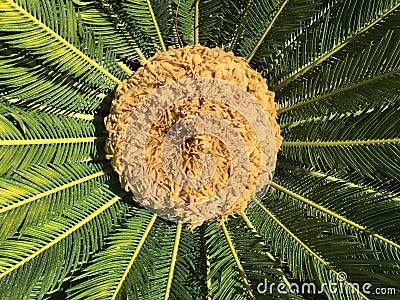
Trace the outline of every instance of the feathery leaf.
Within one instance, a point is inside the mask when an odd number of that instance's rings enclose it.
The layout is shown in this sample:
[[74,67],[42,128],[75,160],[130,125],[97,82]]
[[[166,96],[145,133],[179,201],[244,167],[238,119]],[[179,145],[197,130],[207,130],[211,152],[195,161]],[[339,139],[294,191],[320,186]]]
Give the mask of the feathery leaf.
[[4,105],[0,105],[0,174],[4,174],[11,173],[18,169],[20,170],[25,169],[31,165],[45,165],[50,163],[61,164],[68,162],[79,162],[90,159],[103,156],[103,145],[98,142],[105,141],[103,137],[96,135],[96,128],[92,122],[44,113],[28,112],[18,109],[9,107]]
[[[278,112],[281,116],[283,122],[295,121],[299,119],[297,115],[304,117],[311,117],[325,115],[329,113],[336,113],[355,112],[359,110],[366,104],[394,101],[393,97],[399,93],[400,74],[400,64],[398,58],[400,54],[400,37],[399,32],[389,31],[383,38],[376,43],[372,42],[365,47],[361,52],[353,53],[346,53],[345,57],[333,64],[325,64],[316,72],[309,72],[302,81],[297,81],[289,87],[283,88],[279,93],[279,103],[281,107]],[[373,66],[367,64],[373,61]]]
[[[126,210],[126,205],[118,201],[120,198],[105,190],[99,190],[91,195],[80,205],[68,209],[60,216],[55,217],[41,225],[32,227],[19,237],[0,241],[0,294],[7,299],[11,295],[16,299],[23,299],[28,295],[37,281],[42,281],[40,294],[42,298],[47,291],[57,288],[62,280],[81,263],[88,261],[91,252],[98,250],[102,246],[105,236],[112,230],[114,225]],[[17,285],[19,289],[12,289]],[[65,260],[58,259],[63,256]],[[20,251],[21,247],[25,251]]]
[[400,138],[399,134],[400,112],[397,100],[394,105],[370,111],[366,108],[361,114],[344,117],[336,117],[307,121],[298,126],[287,129],[285,133],[286,138],[282,149],[284,156],[292,160],[301,162],[308,166],[325,171],[338,169],[345,170],[353,170],[364,176],[368,176],[372,179],[384,181],[388,178],[399,179],[400,159]]
[[[89,32],[83,36],[84,43],[78,40],[77,31],[77,23],[73,6],[71,2],[67,0],[65,5],[63,1],[59,1],[59,7],[51,0],[40,1],[35,6],[26,0],[3,0],[0,4],[0,21],[2,34],[0,41],[14,48],[23,49],[43,63],[63,73],[83,79],[86,83],[104,89],[108,89],[121,82],[122,72],[118,73],[118,65],[110,52],[105,52],[101,43],[95,44]],[[63,26],[68,19],[68,26]]]

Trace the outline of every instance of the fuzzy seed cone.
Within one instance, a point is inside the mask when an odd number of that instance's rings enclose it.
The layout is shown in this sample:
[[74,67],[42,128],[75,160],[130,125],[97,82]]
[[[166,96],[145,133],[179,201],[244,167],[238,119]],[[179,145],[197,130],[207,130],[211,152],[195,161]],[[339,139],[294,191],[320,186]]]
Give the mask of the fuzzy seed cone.
[[[250,94],[262,108],[270,124],[275,138],[276,152],[278,152],[282,142],[279,125],[276,120],[277,116],[276,105],[273,92],[269,91],[265,80],[257,71],[253,70],[243,58],[237,57],[231,52],[226,52],[220,48],[209,48],[198,45],[176,49],[170,48],[167,52],[158,53],[147,61],[142,62],[142,66],[133,75],[118,86],[111,108],[110,115],[104,119],[109,136],[106,142],[106,157],[111,160],[114,170],[118,173],[121,184],[125,190],[129,191],[127,180],[123,172],[122,154],[124,131],[129,120],[136,106],[157,88],[178,80],[203,77],[220,79],[235,84]],[[228,106],[208,99],[192,99],[171,107],[160,116],[153,125],[149,133],[150,141],[146,147],[146,154],[151,161],[149,172],[157,182],[159,188],[168,196],[177,201],[184,201],[188,203],[205,201],[217,194],[224,186],[229,178],[230,160],[229,152],[223,144],[213,136],[205,134],[196,136],[184,143],[179,159],[182,169],[189,176],[196,176],[200,171],[198,160],[203,154],[211,154],[216,161],[217,169],[213,180],[202,187],[196,189],[176,185],[163,171],[159,150],[163,139],[163,134],[178,120],[192,114],[213,114],[223,118],[232,124],[237,131],[242,135],[249,154],[250,164],[249,169],[251,173],[245,189],[235,203],[221,215],[216,216],[222,223],[228,216],[242,212],[246,207],[254,191],[258,176],[258,171],[260,167],[261,153],[253,131],[242,115]],[[201,225],[197,223],[191,227]]]

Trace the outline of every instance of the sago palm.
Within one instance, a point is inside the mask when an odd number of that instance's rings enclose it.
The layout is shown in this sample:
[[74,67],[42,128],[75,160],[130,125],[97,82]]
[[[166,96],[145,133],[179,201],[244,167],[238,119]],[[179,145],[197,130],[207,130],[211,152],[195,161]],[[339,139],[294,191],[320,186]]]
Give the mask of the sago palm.
[[[279,298],[334,299],[394,299],[400,295],[400,98],[400,0],[31,0],[0,0],[0,299],[272,299]],[[229,216],[227,221],[209,220],[191,230],[184,224],[164,220],[132,200],[132,194],[123,190],[104,150],[108,134],[103,119],[109,114],[116,88],[157,53],[186,46],[201,45],[212,49],[218,47],[241,57],[264,77],[278,104],[278,121],[283,139],[272,182],[253,197],[245,211]]]

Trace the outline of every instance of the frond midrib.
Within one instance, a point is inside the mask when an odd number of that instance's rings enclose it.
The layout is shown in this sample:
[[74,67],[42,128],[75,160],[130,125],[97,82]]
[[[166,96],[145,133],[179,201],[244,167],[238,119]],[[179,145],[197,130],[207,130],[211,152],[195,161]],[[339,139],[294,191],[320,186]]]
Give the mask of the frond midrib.
[[[309,247],[298,237],[292,232],[271,212],[261,203],[258,199],[254,198],[256,204],[260,206],[260,207],[268,216],[270,218],[284,231],[304,249],[316,260],[320,263],[330,272],[334,274],[335,278],[339,278],[340,274],[327,262],[319,255],[313,250]],[[353,291],[364,299],[368,300],[369,299],[354,286],[350,284],[350,286],[348,280],[344,280],[343,283],[351,288]]]
[[136,247],[134,252],[119,281],[111,297],[111,300],[115,300],[117,297],[134,263],[149,234],[151,229],[154,224],[155,220],[157,219],[157,215],[153,213],[153,215],[146,227],[145,231],[144,231],[140,240]]
[[19,139],[21,140],[16,139],[0,140],[0,146],[11,146],[32,145],[38,145],[61,144],[67,144],[86,143],[90,143],[104,140],[106,138],[104,137],[80,137],[76,138],[70,137],[72,138],[59,138],[37,139]]
[[396,10],[400,6],[400,2],[399,2],[366,26],[359,30],[351,36],[350,36],[340,43],[314,61],[302,67],[293,74],[287,78],[283,80],[270,88],[274,91],[277,91],[288,85],[295,80],[307,72],[311,69],[323,62],[350,43],[367,31],[380,22],[386,17]]
[[390,139],[382,139],[360,140],[352,140],[330,141],[284,141],[282,142],[282,146],[296,146],[321,147],[345,146],[359,146],[364,145],[387,144],[391,144],[400,143],[400,138],[392,138]]
[[369,78],[363,81],[358,82],[347,86],[319,96],[288,106],[282,108],[277,111],[278,115],[294,109],[301,107],[332,97],[361,87],[369,84],[395,75],[400,73],[400,69],[396,69],[391,71],[390,71],[375,77]]
[[[325,178],[323,179],[329,182],[339,182],[344,184],[349,187],[354,188],[361,189],[365,192],[371,194],[373,194],[379,197],[384,195],[384,194],[374,189],[367,189],[361,185],[330,175],[325,174],[317,171],[295,166],[288,163],[284,163],[280,162],[277,166],[278,168],[282,168],[296,172],[300,172],[320,178]],[[400,197],[389,197],[394,201],[400,201]]]
[[229,233],[224,223],[221,225],[225,238],[231,252],[233,258],[237,267],[240,277],[241,277],[245,287],[247,293],[248,293],[249,297],[251,300],[255,300],[256,299],[245,272],[243,267],[240,261]]
[[109,208],[121,199],[119,196],[116,196],[110,200],[102,206],[85,217],[73,226],[66,231],[60,234],[45,245],[34,252],[17,263],[10,267],[0,274],[0,279],[37,257],[39,255],[58,243],[75,232],[80,228],[89,222]]
[[325,214],[331,216],[331,217],[344,223],[381,241],[391,246],[400,250],[400,245],[380,235],[369,230],[365,227],[338,214],[323,206],[316,203],[311,200],[300,195],[274,182],[271,182],[270,185],[274,188],[306,204],[311,206]]
[[169,269],[166,288],[164,298],[164,300],[168,300],[170,295],[174,272],[177,259],[178,252],[181,234],[182,232],[182,223],[180,220],[177,224],[174,243],[173,248],[171,255],[171,259]]
[[83,59],[93,67],[113,81],[118,84],[122,82],[92,59],[62,37],[27,11],[22,7],[16,3],[12,0],[6,0],[11,6],[40,28],[43,30],[62,44],[68,49],[74,53],[78,56]]
[[290,0],[285,0],[278,9],[269,23],[265,29],[259,40],[257,42],[250,53],[247,57],[246,59],[248,63],[250,62],[265,39],[271,29],[287,4],[289,1]]
[[107,169],[92,174],[61,185],[46,191],[27,198],[23,200],[7,206],[0,208],[0,214],[5,213],[22,206],[41,199],[42,198],[53,194],[62,191],[80,184],[110,173],[113,171],[111,169]]
[[101,3],[110,18],[119,31],[122,33],[126,40],[134,50],[140,59],[144,61],[146,60],[146,58],[143,53],[139,46],[137,44],[135,40],[131,35],[120,18],[119,17],[117,13],[115,13],[113,7],[108,3],[104,0],[101,0]]

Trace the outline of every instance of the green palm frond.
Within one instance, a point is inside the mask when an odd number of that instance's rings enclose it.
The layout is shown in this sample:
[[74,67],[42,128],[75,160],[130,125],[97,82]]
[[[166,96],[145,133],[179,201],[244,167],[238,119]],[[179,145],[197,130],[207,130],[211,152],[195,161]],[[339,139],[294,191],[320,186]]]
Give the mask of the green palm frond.
[[325,14],[324,17],[317,20],[315,25],[310,28],[301,38],[296,41],[296,46],[286,54],[281,56],[279,65],[272,70],[268,70],[268,78],[271,83],[274,91],[286,86],[320,64],[334,59],[335,55],[352,47],[356,41],[365,39],[370,40],[376,37],[372,33],[368,35],[369,31],[379,27],[386,23],[386,26],[393,26],[396,22],[398,14],[396,10],[400,5],[396,0],[369,3],[368,1],[359,0],[357,1],[343,1]]
[[103,0],[99,1],[81,2],[76,3],[81,5],[77,7],[78,20],[81,21],[77,24],[84,27],[87,29],[92,29],[96,36],[101,38],[105,46],[113,50],[114,53],[126,59],[144,59],[144,56],[136,42],[134,37],[130,34],[128,29],[113,8],[112,5]]
[[[270,185],[275,188],[281,200],[288,198],[298,204],[304,211],[313,216],[325,219],[330,222],[334,222],[344,224],[332,229],[330,235],[325,237],[333,243],[331,250],[323,249],[322,254],[336,265],[340,264],[343,271],[354,280],[361,282],[369,278],[371,283],[375,279],[376,286],[385,282],[394,286],[398,286],[396,280],[399,268],[400,246],[397,226],[399,219],[399,202],[386,195],[378,195],[361,187],[349,186],[339,180],[330,178],[327,184],[325,176],[318,181],[312,176],[297,175],[287,172],[274,178],[279,184],[274,182]],[[345,244],[335,251],[331,251],[337,246],[335,241],[341,235],[345,236],[345,241],[351,247],[346,250]],[[385,272],[385,275],[381,275],[375,277],[375,273]],[[315,201],[317,195],[322,200]],[[302,185],[298,184],[300,178]],[[317,248],[322,247],[319,243]]]
[[[280,192],[295,199],[297,202],[305,204],[307,209],[314,211],[316,215],[323,215],[335,221],[339,221],[345,224],[354,231],[358,231],[360,235],[364,234],[374,238],[370,242],[385,247],[393,247],[389,250],[379,254],[391,256],[392,261],[398,260],[400,252],[399,237],[396,226],[400,207],[397,201],[386,195],[377,195],[370,192],[366,192],[364,188],[350,187],[344,183],[337,180],[326,183],[324,178],[317,180],[312,176],[298,176],[290,173],[286,175],[280,175],[275,179],[278,183],[273,182],[271,186],[275,188]],[[316,199],[316,195],[323,195],[325,200],[316,202],[311,199]],[[302,182],[301,188],[297,183],[300,178]],[[350,221],[349,217],[350,213],[352,217]],[[333,190],[336,194],[331,194]]]
[[220,228],[214,223],[209,226],[206,233],[207,241],[207,249],[209,257],[210,271],[208,275],[209,286],[209,296],[213,299],[254,299],[257,294],[257,285],[265,280],[275,284],[283,283],[285,287],[291,285],[286,278],[287,274],[282,270],[278,260],[270,253],[268,247],[263,241],[261,237],[251,233],[254,227],[248,218],[244,215],[246,223],[240,218],[232,220],[227,226],[224,225]]
[[199,1],[193,0],[173,0],[173,12],[178,12],[177,19],[175,14],[174,18],[176,18],[175,22],[177,23],[176,28],[181,36],[182,41],[186,44],[195,44],[195,23],[196,7],[195,3]]
[[[254,62],[259,62],[262,57],[267,56],[278,48],[283,46],[287,41],[289,35],[301,29],[305,24],[309,23],[311,18],[327,5],[328,1],[324,0],[312,1],[297,0],[293,1],[284,0],[274,1],[253,1],[246,19],[242,19],[243,28],[236,34],[232,44],[232,49],[237,49],[238,53],[249,61],[254,58]],[[291,23],[284,20],[293,20]],[[241,42],[238,45],[239,37]],[[238,35],[239,32],[243,33]]]
[[282,153],[288,158],[325,171],[337,169],[348,170],[352,169],[369,178],[385,181],[387,177],[399,180],[400,152],[398,145],[400,141],[399,133],[400,119],[399,101],[397,100],[393,105],[372,110],[366,109],[361,114],[352,114],[346,117],[340,115],[314,120],[308,120],[286,130],[286,139],[283,143]]
[[331,170],[325,173],[319,171],[304,167],[304,165],[283,159],[282,158],[277,167],[280,169],[283,169],[293,171],[296,173],[300,173],[314,176],[316,178],[324,178],[329,182],[336,182],[341,183],[349,187],[360,189],[368,193],[374,194],[377,196],[381,196],[385,195],[389,198],[393,198],[393,200],[398,200],[400,193],[400,186],[398,181],[394,180],[388,180],[384,182],[374,180],[370,178],[361,175],[355,172],[346,172],[342,170],[335,172]]
[[223,20],[224,20],[222,10],[225,4],[225,1],[204,0],[198,2],[199,10],[199,19],[202,20],[199,24],[199,42],[203,45],[207,46],[212,47],[216,46],[219,38]]
[[152,300],[161,298],[168,299],[171,291],[171,284],[174,276],[175,264],[177,257],[177,253],[179,246],[175,242],[179,242],[180,231],[179,227],[182,225],[170,224],[162,220],[157,220],[157,223],[152,234],[147,247],[146,247],[150,254],[154,259],[150,272],[148,272],[149,280],[150,284],[148,294],[141,294],[139,299],[147,299]]
[[[10,0],[1,2],[0,10],[8,14],[2,14],[0,21],[3,34],[0,41],[18,49],[23,49],[46,65],[54,68],[63,73],[79,78],[85,78],[86,83],[103,89],[107,89],[121,82],[122,72],[118,70],[118,65],[110,52],[103,53],[102,43],[96,45],[90,34],[84,32],[83,43],[78,40],[76,19],[74,9],[70,1],[63,2],[59,1],[60,8],[54,2],[49,0],[38,2],[34,6],[30,1],[22,0],[15,2]],[[69,26],[63,26],[68,21]]]
[[[307,80],[296,82],[290,88],[285,88],[280,91],[280,108],[279,112],[283,123],[297,121],[298,117],[315,117],[321,114],[355,112],[360,110],[363,105],[371,103],[392,102],[399,92],[399,81],[400,66],[398,58],[400,54],[400,37],[398,32],[389,31],[381,40],[375,43],[372,42],[359,53],[349,53],[334,65],[328,64],[323,66],[316,72],[307,75]],[[375,67],[370,67],[368,62],[373,62]]]
[[96,133],[97,130],[92,122],[58,115],[34,112],[28,112],[15,108],[2,105],[0,108],[1,113],[0,120],[0,173],[2,175],[16,171],[25,169],[31,165],[45,165],[50,163],[61,164],[68,162],[82,162],[99,158],[104,152],[99,142],[104,141],[102,134]]
[[[160,297],[160,291],[165,291],[167,284],[166,280],[171,262],[171,255],[176,258],[175,267],[172,273],[173,281],[170,287],[170,297],[177,299],[190,299],[193,295],[193,289],[199,289],[199,296],[203,291],[201,287],[196,285],[196,273],[189,272],[197,270],[190,258],[199,257],[200,253],[199,249],[194,253],[193,245],[197,246],[199,241],[189,231],[183,232],[179,247],[176,247],[176,256],[173,251],[171,242],[175,233],[173,229],[168,227],[163,221],[156,221],[156,216],[144,209],[135,209],[130,216],[131,217],[108,241],[107,248],[96,255],[92,264],[85,269],[82,274],[73,279],[78,283],[68,291],[71,299],[123,299],[127,297],[144,297],[148,299],[155,299]],[[164,235],[166,232],[165,243],[160,240],[160,234]],[[151,272],[154,265],[156,269]]]
[[[325,282],[335,282],[339,284],[338,276],[339,272],[346,271],[350,278],[364,282],[368,279],[375,284],[384,282],[382,276],[377,280],[372,279],[374,272],[383,272],[383,270],[390,270],[394,263],[395,272],[398,268],[394,260],[375,259],[374,251],[378,252],[380,249],[375,250],[367,249],[351,234],[342,230],[342,226],[326,220],[325,217],[311,216],[308,210],[303,209],[302,205],[280,195],[270,195],[258,203],[259,208],[249,211],[249,216],[258,232],[270,242],[272,249],[287,258],[288,267],[296,277],[307,282],[314,281],[318,283]],[[346,295],[345,299],[369,298],[361,292],[354,291]],[[391,283],[398,275],[393,276],[389,274],[385,280]],[[343,280],[342,284],[350,289],[354,289],[349,283]],[[337,300],[344,296],[337,295]]]
[[106,182],[107,176],[111,171],[110,169],[104,169],[100,166],[96,165],[75,164],[40,166],[33,166],[25,170],[18,171],[8,178],[3,178],[0,182],[0,189],[1,193],[0,200],[1,205],[0,210],[0,239],[11,237],[15,233],[23,233],[25,229],[42,223],[53,216],[61,214],[63,210],[78,204],[96,188]]
[[5,100],[21,107],[33,108],[41,111],[60,112],[66,111],[66,113],[71,112],[83,111],[90,112],[97,108],[104,100],[106,95],[98,90],[92,88],[82,84],[62,74],[54,72],[53,70],[37,63],[32,59],[20,52],[5,47],[0,50],[0,63],[3,71],[0,74],[1,81],[0,86],[2,93]]
[[[252,1],[248,1],[242,0],[238,1],[227,0],[225,1],[221,1],[219,10],[219,14],[218,18],[222,22],[218,22],[213,30],[212,36],[214,37],[213,42],[215,46],[229,45],[231,42],[236,30],[240,27],[241,16],[246,13],[246,6],[252,5],[248,3]],[[208,20],[214,16],[206,18],[204,22],[208,22]]]
[[[183,299],[396,299],[400,291],[400,216],[400,133],[399,63],[400,59],[399,0],[238,0],[0,0],[0,300],[43,299]],[[134,203],[130,196],[124,201],[117,178],[105,161],[104,150],[105,132],[103,120],[108,111],[115,87],[156,52],[182,45],[199,43],[211,47],[220,46],[247,60],[252,67],[262,73],[276,96],[280,124],[284,139],[273,181],[257,195],[244,212],[220,226],[212,220],[191,231],[184,226],[166,221]],[[280,293],[274,288],[263,293],[257,288],[266,281],[289,291],[291,285],[314,284],[323,294]],[[373,287],[396,288],[397,295],[370,294],[351,286],[355,283],[371,283]],[[325,286],[327,282],[343,284],[349,293],[333,293]],[[347,274],[346,281],[338,276],[343,272]]]
[[149,233],[153,227],[156,216],[151,217],[151,213],[146,210],[138,209],[132,214],[130,219],[107,241],[107,248],[94,257],[92,263],[84,270],[82,275],[78,276],[74,279],[77,283],[69,292],[71,299],[121,299],[128,295],[135,298],[140,291],[146,295],[149,284],[145,268],[151,268],[150,261],[146,261],[147,249],[143,246],[148,239]]
[[174,36],[173,31],[173,21],[171,6],[171,2],[167,0],[158,1],[144,0],[134,1],[132,0],[122,1],[122,9],[126,14],[128,19],[133,21],[138,28],[150,39],[154,47],[159,50],[164,51],[166,50],[166,43],[172,42],[169,39]]
[[178,250],[171,288],[170,297],[172,299],[201,299],[207,292],[207,263],[204,233],[203,227],[192,232],[185,230],[182,231]]
[[[0,251],[2,258],[0,265],[0,292],[3,298],[15,297],[13,299],[22,299],[29,294],[37,281],[41,281],[41,296],[57,287],[67,275],[81,264],[87,261],[91,252],[95,251],[101,247],[105,236],[112,230],[114,225],[123,214],[127,206],[120,202],[119,197],[104,189],[99,189],[84,200],[81,204],[66,210],[59,216],[53,218],[43,224],[31,227],[20,236],[0,242]],[[64,256],[65,251],[70,252],[65,261],[58,258]],[[19,290],[11,291],[8,286],[20,286]],[[20,251],[17,249],[25,249]]]
[[[207,249],[209,253],[209,257],[210,271],[207,278],[210,283],[209,292],[208,296],[212,299],[227,299],[254,298],[254,293],[249,284],[247,277],[243,271],[241,264],[236,264],[231,250],[228,243],[231,243],[229,235],[227,241],[221,228],[215,227],[216,223],[212,223],[212,225],[207,228]],[[236,256],[236,251],[234,247],[233,252]]]

